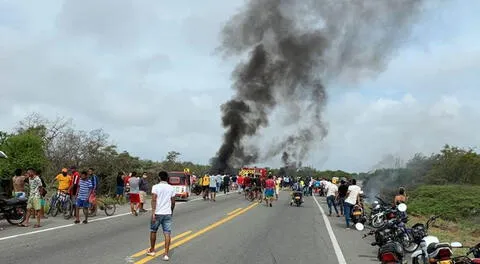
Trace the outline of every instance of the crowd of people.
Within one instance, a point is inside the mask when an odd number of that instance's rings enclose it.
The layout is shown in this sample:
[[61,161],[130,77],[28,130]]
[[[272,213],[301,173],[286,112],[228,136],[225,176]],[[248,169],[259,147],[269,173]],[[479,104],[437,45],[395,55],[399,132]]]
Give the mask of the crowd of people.
[[[326,197],[329,217],[335,212],[336,217],[345,217],[346,228],[350,228],[350,216],[352,208],[357,204],[362,204],[363,191],[354,179],[348,180],[343,178],[337,182],[336,178],[331,180],[308,177],[280,177],[270,174],[265,177],[251,174],[243,175],[222,175],[218,174],[199,177],[193,177],[193,184],[201,187],[204,201],[216,201],[216,194],[222,191],[227,195],[232,191],[245,194],[245,198],[249,197],[260,202],[265,201],[266,207],[272,207],[274,201],[278,200],[280,189],[300,192],[305,196],[317,194]],[[135,172],[127,173],[119,171],[116,181],[116,193],[115,198],[119,201],[125,197],[129,202],[132,215],[137,216],[139,212],[146,212],[145,205],[147,192],[151,190],[151,210],[150,233],[149,238],[151,246],[145,254],[154,257],[157,232],[161,227],[165,240],[165,249],[164,260],[169,260],[169,249],[172,224],[172,217],[175,206],[175,192],[173,186],[169,184],[168,172],[162,171],[153,180],[156,184],[149,188],[148,173],[144,172],[141,177]],[[74,223],[80,223],[80,209],[82,209],[85,218],[82,223],[88,224],[88,209],[94,207],[99,184],[99,179],[93,168],[79,172],[73,166],[69,169],[63,168],[51,184],[57,183],[57,194],[68,194],[74,202],[74,214],[75,218]],[[35,216],[36,220],[34,228],[41,227],[41,219],[48,218],[45,214],[45,197],[47,193],[47,186],[39,171],[29,168],[24,175],[22,169],[17,169],[13,178],[13,195],[18,198],[28,198],[27,215],[25,219],[19,226],[28,227],[31,216]],[[394,204],[406,202],[405,190],[401,188],[398,195],[394,199]],[[25,186],[27,182],[30,189],[26,193]]]
[[[95,204],[99,183],[99,178],[95,173],[93,168],[79,172],[74,165],[70,169],[64,168],[61,171],[53,180],[52,185],[56,183],[58,187],[53,187],[58,191],[52,196],[57,197],[63,195],[72,200],[74,209],[75,223],[80,223],[79,215],[79,210],[82,208],[85,216],[84,224],[88,223],[88,211],[91,207],[95,210]],[[22,169],[16,169],[15,174],[12,179],[13,187],[13,196],[20,199],[27,199],[27,213],[25,219],[19,226],[28,228],[31,216],[36,218],[36,224],[32,227],[37,228],[41,226],[41,219],[48,219],[45,212],[46,206],[47,184],[41,175],[41,171],[29,167],[24,174]],[[28,182],[28,193],[25,186]],[[48,210],[52,210],[52,205],[50,205]]]

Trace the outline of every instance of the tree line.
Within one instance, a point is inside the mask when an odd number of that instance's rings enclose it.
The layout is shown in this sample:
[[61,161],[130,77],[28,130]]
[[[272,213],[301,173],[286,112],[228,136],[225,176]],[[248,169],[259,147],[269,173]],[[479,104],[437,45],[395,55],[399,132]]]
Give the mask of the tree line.
[[[140,158],[132,155],[127,151],[119,151],[117,146],[112,144],[107,133],[101,129],[95,129],[88,131],[75,129],[72,120],[64,118],[48,119],[38,113],[34,113],[21,120],[13,131],[0,131],[0,149],[10,157],[5,160],[0,160],[0,176],[4,185],[12,178],[15,169],[20,168],[24,170],[30,167],[41,171],[42,176],[48,184],[53,182],[54,178],[62,168],[76,166],[79,170],[93,167],[101,178],[100,191],[105,194],[115,192],[116,177],[119,172],[129,172],[134,171],[154,174],[161,170],[174,171],[182,171],[187,168],[196,175],[203,175],[209,173],[210,165],[199,164],[180,160],[181,153],[174,151],[169,151],[161,161],[156,161]],[[305,177],[307,176],[332,178],[332,176],[343,177],[349,177],[348,173],[341,171],[319,171],[313,168],[286,168],[276,169],[268,168],[273,174],[286,173],[291,176]]]
[[380,193],[388,193],[391,195],[399,186],[403,186],[413,188],[423,185],[444,185],[448,184],[463,185],[480,185],[480,154],[471,149],[465,149],[449,145],[445,145],[439,153],[434,153],[429,156],[419,153],[416,154],[402,166],[393,168],[381,168],[367,174],[363,174],[364,180],[364,185],[368,192],[372,195]]

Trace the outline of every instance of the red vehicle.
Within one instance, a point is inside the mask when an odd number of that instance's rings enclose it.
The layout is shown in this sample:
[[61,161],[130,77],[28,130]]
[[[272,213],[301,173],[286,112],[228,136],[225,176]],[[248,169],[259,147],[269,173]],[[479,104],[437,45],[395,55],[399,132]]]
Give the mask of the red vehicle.
[[186,200],[190,197],[191,191],[191,177],[190,173],[186,172],[185,172],[176,171],[172,172],[167,173],[169,174],[168,183],[173,186],[176,194],[176,196],[175,196],[177,200]]
[[239,175],[246,176],[249,174],[253,174],[254,176],[258,176],[262,179],[266,179],[267,175],[267,170],[264,168],[257,168],[255,167],[251,168],[245,167],[240,170]]

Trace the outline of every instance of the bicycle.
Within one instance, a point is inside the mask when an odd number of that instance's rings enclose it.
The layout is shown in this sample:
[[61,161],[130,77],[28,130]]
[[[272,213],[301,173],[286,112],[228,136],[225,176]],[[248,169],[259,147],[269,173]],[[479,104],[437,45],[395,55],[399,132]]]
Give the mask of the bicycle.
[[72,217],[73,207],[73,203],[69,194],[59,190],[56,187],[57,193],[53,196],[52,197],[49,210],[51,216],[56,217],[59,212],[62,213],[65,219],[69,219]]
[[[100,198],[96,198],[95,204],[90,204],[88,211],[89,216],[96,216],[98,209],[99,208],[104,211],[107,216],[111,216],[115,213],[116,209],[116,207],[115,203],[110,203],[112,202],[105,201],[105,199]],[[94,205],[96,205],[95,208],[94,207],[93,209]]]

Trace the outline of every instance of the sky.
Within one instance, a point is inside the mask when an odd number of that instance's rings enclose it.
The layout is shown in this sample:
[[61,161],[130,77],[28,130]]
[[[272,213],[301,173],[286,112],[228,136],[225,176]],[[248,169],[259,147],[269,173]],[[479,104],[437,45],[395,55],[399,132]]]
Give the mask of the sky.
[[[119,148],[139,157],[161,161],[169,150],[180,151],[182,160],[206,164],[219,148],[224,130],[221,125],[220,105],[233,95],[230,75],[239,58],[223,59],[214,52],[220,42],[220,31],[228,19],[244,4],[243,0],[168,1],[164,0],[40,1],[0,0],[0,130],[12,131],[18,121],[34,111],[48,118],[63,117],[72,118],[76,128],[81,130],[104,129]],[[464,0],[440,1],[433,1],[427,6],[420,22],[414,25],[410,41],[397,51],[385,70],[370,78],[355,81],[335,80],[327,85],[329,100],[323,115],[329,131],[324,140],[316,142],[315,147],[303,164],[322,169],[340,169],[348,171],[368,171],[385,156],[391,154],[406,159],[419,152],[427,154],[439,151],[444,144],[476,148],[480,139],[480,104],[475,103],[480,94],[480,16],[480,1]],[[258,145],[271,139],[281,127],[275,124],[262,132]],[[280,156],[259,165],[280,166]]]

